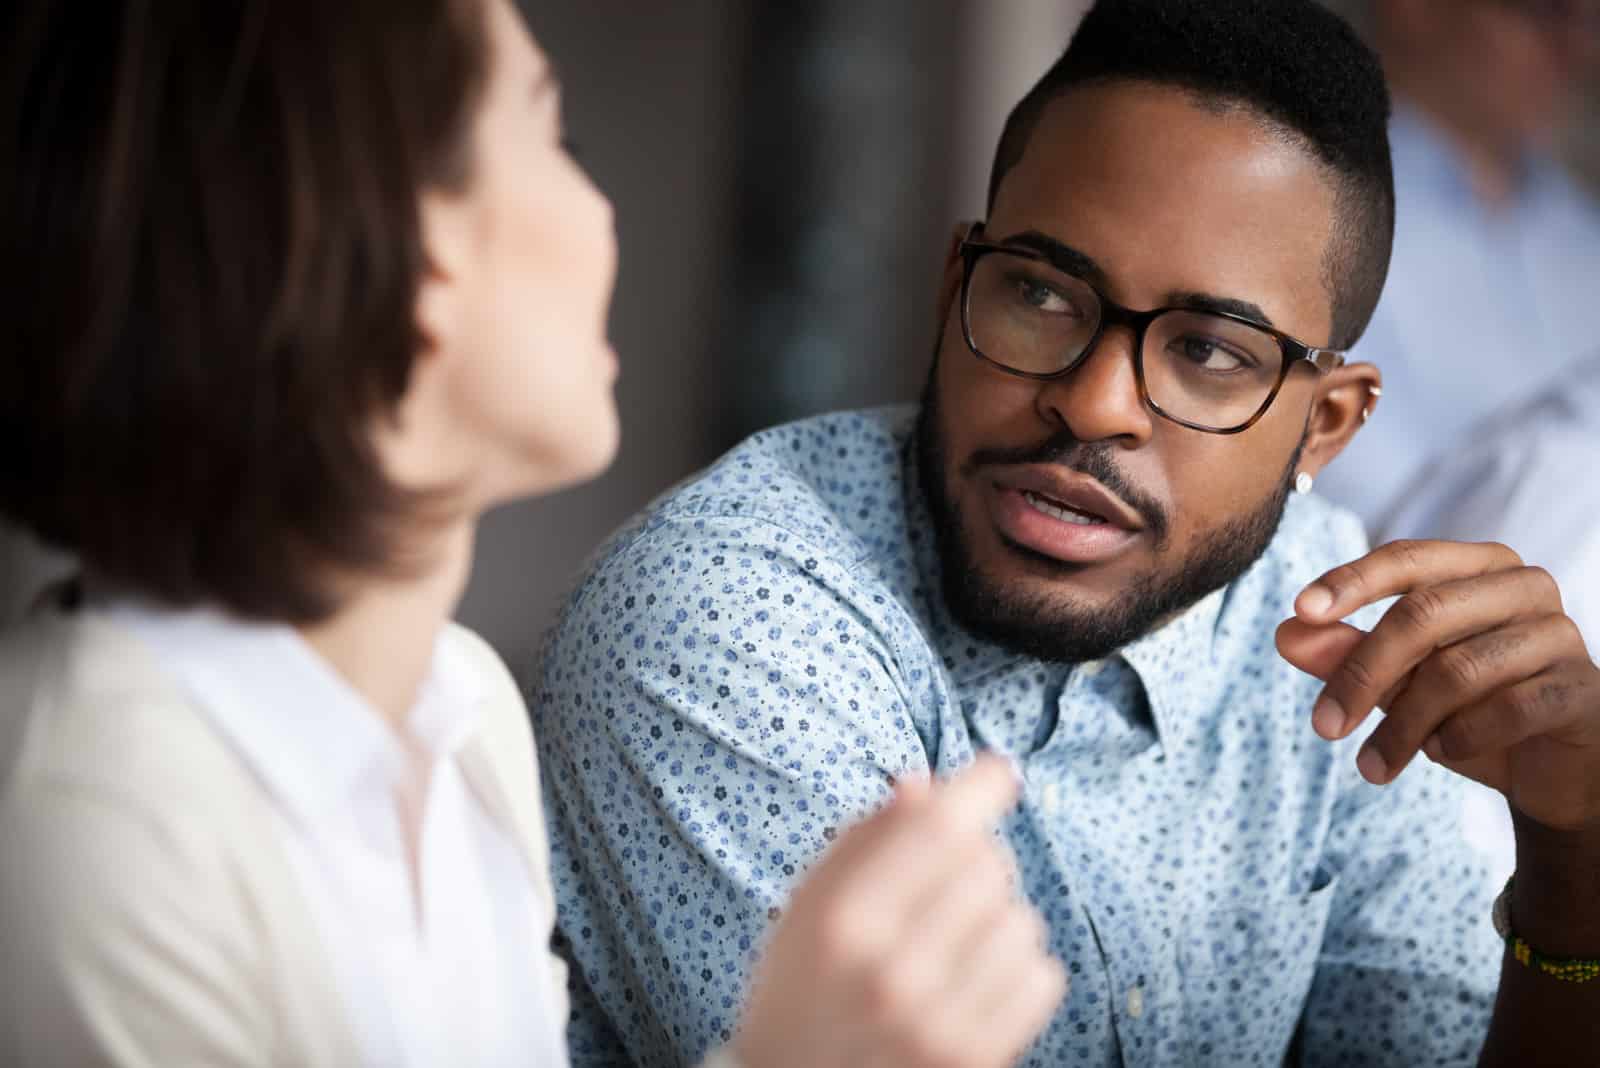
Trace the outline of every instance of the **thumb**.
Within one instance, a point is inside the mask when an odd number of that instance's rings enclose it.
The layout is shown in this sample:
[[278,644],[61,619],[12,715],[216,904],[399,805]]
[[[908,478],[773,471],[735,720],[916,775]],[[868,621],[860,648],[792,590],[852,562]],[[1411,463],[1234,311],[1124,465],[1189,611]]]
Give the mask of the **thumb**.
[[1302,671],[1327,682],[1345,659],[1366,636],[1366,632],[1342,622],[1326,624],[1309,624],[1297,618],[1289,618],[1277,628],[1275,639],[1277,650],[1284,660]]

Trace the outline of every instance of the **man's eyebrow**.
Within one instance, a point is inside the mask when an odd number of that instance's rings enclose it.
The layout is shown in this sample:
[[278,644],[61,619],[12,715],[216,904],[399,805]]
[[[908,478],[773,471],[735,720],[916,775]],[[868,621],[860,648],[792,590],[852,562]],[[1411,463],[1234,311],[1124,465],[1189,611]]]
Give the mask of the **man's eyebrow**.
[[1245,318],[1264,326],[1276,328],[1272,320],[1258,304],[1248,301],[1199,292],[1177,291],[1168,294],[1164,304],[1170,307],[1180,307],[1197,311],[1229,314]]
[[[1039,231],[1027,230],[1005,237],[998,244],[1028,249],[1042,255],[1054,266],[1068,274],[1084,279],[1102,290],[1109,288],[1108,278],[1104,269],[1089,255]],[[1258,304],[1245,300],[1195,291],[1173,291],[1166,296],[1163,306],[1235,315],[1275,329],[1273,321]]]
[[1048,235],[1038,231],[1029,230],[1008,236],[996,243],[1032,250],[1045,257],[1051,264],[1064,272],[1083,279],[1101,288],[1106,288],[1107,277],[1103,268],[1090,256]]

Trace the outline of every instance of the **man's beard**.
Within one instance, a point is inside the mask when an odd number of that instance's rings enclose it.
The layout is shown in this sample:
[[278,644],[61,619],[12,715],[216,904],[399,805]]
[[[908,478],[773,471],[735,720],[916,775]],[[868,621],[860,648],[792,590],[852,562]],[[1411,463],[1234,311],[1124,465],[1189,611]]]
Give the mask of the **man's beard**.
[[[1146,634],[1212,592],[1233,582],[1259,559],[1275,536],[1294,479],[1304,441],[1297,447],[1274,493],[1257,510],[1234,518],[1207,534],[1174,572],[1153,571],[1141,577],[1111,604],[1095,608],[1059,591],[1010,588],[978,567],[961,513],[947,493],[947,463],[939,416],[936,360],[926,386],[915,430],[921,489],[932,517],[940,560],[943,595],[952,617],[970,632],[1011,651],[1042,661],[1076,663],[1100,659]],[[1165,546],[1170,521],[1159,504],[1128,484],[1112,461],[1117,447],[1107,442],[1081,442],[1065,429],[1041,446],[1027,450],[980,452],[968,463],[1056,464],[1094,477],[1139,512],[1157,553]],[[1053,572],[1066,581],[1083,568],[1012,545],[1009,550],[1034,561],[1036,572]]]

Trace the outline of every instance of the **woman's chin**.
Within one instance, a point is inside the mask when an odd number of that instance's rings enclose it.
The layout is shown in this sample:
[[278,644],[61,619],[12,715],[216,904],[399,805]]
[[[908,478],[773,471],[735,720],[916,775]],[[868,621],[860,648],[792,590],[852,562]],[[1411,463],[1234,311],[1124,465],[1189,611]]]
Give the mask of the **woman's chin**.
[[621,440],[620,418],[615,405],[608,396],[603,414],[587,422],[564,440],[552,442],[547,439],[531,444],[506,466],[509,475],[501,492],[492,495],[495,503],[538,497],[572,488],[596,479],[607,471],[617,456]]

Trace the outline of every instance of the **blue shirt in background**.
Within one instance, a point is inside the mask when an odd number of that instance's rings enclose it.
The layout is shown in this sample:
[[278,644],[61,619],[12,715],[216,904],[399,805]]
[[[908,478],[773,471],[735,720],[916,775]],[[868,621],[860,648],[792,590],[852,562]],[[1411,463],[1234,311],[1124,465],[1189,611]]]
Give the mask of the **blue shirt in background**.
[[1430,463],[1472,442],[1473,428],[1496,413],[1514,411],[1542,392],[1554,388],[1586,358],[1600,354],[1595,305],[1600,295],[1600,205],[1551,160],[1531,156],[1509,201],[1491,208],[1471,188],[1467,166],[1452,144],[1416,112],[1400,106],[1391,125],[1397,204],[1395,247],[1387,282],[1373,321],[1351,358],[1374,363],[1383,371],[1385,392],[1372,420],[1319,478],[1318,488],[1336,502],[1357,511],[1371,532],[1382,531],[1403,502],[1404,491]]
[[845,827],[886,799],[896,774],[960,769],[983,747],[1015,754],[1026,769],[1025,797],[1002,831],[1019,858],[1025,893],[1045,915],[1072,988],[1027,1065],[1281,1065],[1472,1065],[1485,1033],[1501,955],[1488,916],[1493,889],[1458,833],[1459,782],[1421,757],[1392,787],[1372,788],[1354,770],[1357,737],[1331,746],[1314,736],[1308,714],[1319,685],[1278,658],[1272,636],[1302,585],[1366,547],[1358,522],[1312,498],[1292,499],[1268,553],[1241,579],[1107,660],[1070,667],[1018,657],[965,632],[945,614],[931,529],[908,448],[911,412],[840,413],[763,432],[654,505],[610,542],[564,612],[532,698],[551,830],[561,938],[574,970],[573,1065],[689,1065],[736,1027],[753,955],[803,872]]

